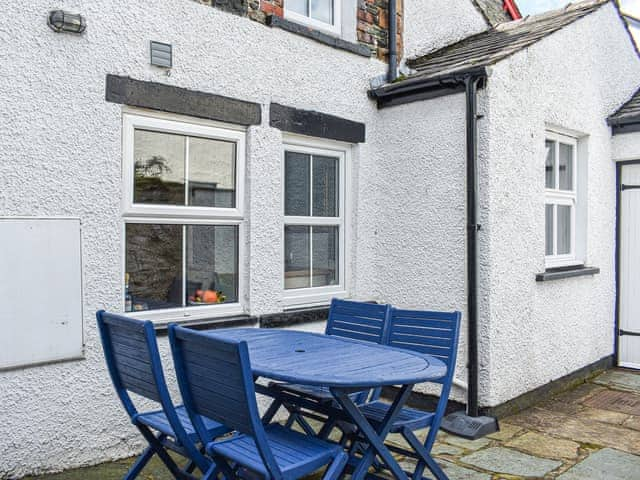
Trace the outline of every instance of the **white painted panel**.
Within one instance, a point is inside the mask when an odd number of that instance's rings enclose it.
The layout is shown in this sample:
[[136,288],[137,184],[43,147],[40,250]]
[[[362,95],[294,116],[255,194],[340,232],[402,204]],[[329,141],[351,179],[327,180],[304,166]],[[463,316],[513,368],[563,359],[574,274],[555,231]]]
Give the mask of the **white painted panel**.
[[0,333],[0,369],[4,369],[81,357],[83,353],[80,221],[75,219],[0,218]]
[[[621,193],[620,272],[620,330],[640,333],[640,189],[632,189],[626,188]],[[619,338],[619,362],[621,366],[640,369],[640,336],[622,335]],[[640,165],[627,165],[622,167],[622,184],[628,186],[640,186]]]

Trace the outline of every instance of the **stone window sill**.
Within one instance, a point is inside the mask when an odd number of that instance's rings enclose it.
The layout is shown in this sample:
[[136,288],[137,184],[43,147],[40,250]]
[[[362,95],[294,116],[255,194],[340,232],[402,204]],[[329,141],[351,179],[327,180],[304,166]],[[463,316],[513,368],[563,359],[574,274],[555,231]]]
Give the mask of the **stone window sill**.
[[264,315],[260,316],[260,328],[278,328],[322,321],[326,321],[328,317],[329,307],[324,307],[300,308],[287,310],[283,312],[274,314]]
[[[246,315],[237,315],[239,316],[222,317],[207,319],[202,319],[187,321],[176,322],[181,326],[197,330],[208,330],[224,328],[241,327],[251,327],[256,325],[259,321],[258,317]],[[158,324],[155,328],[156,334],[159,336],[166,336],[168,333],[168,324]]]
[[580,266],[575,266],[558,268],[546,269],[545,272],[536,274],[536,282],[542,282],[576,277],[593,275],[601,273],[599,267],[589,267],[582,265]]
[[267,16],[266,23],[268,26],[282,29],[292,33],[297,34],[335,48],[343,50],[365,57],[371,57],[371,51],[369,47],[356,43],[350,42],[323,32],[278,16],[272,14]]

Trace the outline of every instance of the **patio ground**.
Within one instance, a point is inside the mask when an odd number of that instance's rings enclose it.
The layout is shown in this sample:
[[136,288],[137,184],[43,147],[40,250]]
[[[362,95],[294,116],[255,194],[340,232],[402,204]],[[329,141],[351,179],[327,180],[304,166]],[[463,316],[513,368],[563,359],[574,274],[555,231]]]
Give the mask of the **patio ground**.
[[[640,373],[623,370],[610,370],[584,384],[518,414],[501,420],[501,431],[486,438],[471,441],[442,433],[434,449],[434,453],[451,480],[512,480],[524,478],[535,478],[569,480],[640,480]],[[112,480],[121,479],[132,459],[50,475],[30,478],[34,480]],[[170,480],[170,476],[158,462],[150,464],[141,476],[141,480]],[[401,441],[393,437],[390,441]]]

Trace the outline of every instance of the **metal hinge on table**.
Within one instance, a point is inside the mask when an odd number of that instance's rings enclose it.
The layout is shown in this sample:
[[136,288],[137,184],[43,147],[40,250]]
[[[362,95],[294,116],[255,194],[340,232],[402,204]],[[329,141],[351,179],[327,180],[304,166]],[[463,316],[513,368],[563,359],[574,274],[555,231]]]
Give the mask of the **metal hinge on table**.
[[636,189],[640,189],[640,185],[631,185],[621,184],[621,191],[628,190]]
[[636,332],[626,331],[621,329],[620,331],[619,329],[619,335],[622,336],[640,336],[640,332]]

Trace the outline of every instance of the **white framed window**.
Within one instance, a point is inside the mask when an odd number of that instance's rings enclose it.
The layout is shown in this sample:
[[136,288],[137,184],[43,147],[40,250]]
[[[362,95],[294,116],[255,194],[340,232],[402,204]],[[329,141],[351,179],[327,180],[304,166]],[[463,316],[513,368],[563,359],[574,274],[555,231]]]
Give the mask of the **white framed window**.
[[296,22],[301,23],[320,30],[335,34],[340,35],[341,31],[341,0],[284,0],[284,11],[285,17]]
[[241,313],[241,247],[244,191],[245,131],[209,123],[169,116],[126,112],[123,117],[123,253],[125,277],[124,310],[138,317],[162,321],[201,318]]
[[332,297],[346,296],[346,282],[347,208],[348,200],[345,187],[348,180],[349,149],[328,143],[316,142],[296,142],[289,140],[284,146],[283,170],[284,248],[284,300],[286,305],[315,304],[327,303]]
[[574,265],[582,263],[576,252],[577,218],[579,206],[578,177],[578,144],[576,138],[552,131],[547,131],[545,142],[546,157],[545,162],[545,267],[550,268]]

